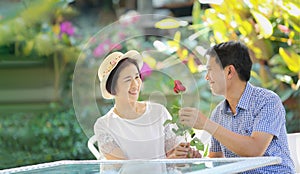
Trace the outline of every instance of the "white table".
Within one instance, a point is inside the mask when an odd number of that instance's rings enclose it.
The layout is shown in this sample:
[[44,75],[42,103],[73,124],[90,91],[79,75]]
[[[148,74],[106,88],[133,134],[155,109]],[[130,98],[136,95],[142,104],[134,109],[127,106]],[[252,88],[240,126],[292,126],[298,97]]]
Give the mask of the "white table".
[[49,174],[64,173],[68,174],[69,173],[97,174],[101,173],[105,174],[122,173],[140,173],[147,174],[164,173],[168,174],[169,173],[175,174],[181,173],[192,174],[201,172],[201,174],[212,174],[216,173],[220,174],[231,173],[236,173],[270,165],[281,163],[281,158],[277,157],[249,157],[247,158],[211,158],[189,159],[168,159],[146,160],[81,160],[75,161],[69,160],[59,161],[15,168],[2,170],[1,169],[0,173],[7,173],[34,174],[45,173]]

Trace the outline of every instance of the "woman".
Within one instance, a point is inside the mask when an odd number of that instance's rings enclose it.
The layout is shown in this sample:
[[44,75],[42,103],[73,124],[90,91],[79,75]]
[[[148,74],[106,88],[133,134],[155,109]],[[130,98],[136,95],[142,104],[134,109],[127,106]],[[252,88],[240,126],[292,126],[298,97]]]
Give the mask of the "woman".
[[115,103],[114,107],[105,115],[97,120],[94,126],[95,135],[97,136],[99,148],[104,155],[106,159],[145,159],[168,158],[174,158],[199,157],[201,156],[199,152],[192,149],[188,143],[179,143],[182,137],[177,137],[172,131],[172,126],[163,126],[164,121],[171,118],[169,113],[165,107],[159,104],[148,102],[138,101],[139,94],[142,83],[140,76],[140,70],[143,65],[142,57],[136,50],[131,50],[124,54],[120,52],[113,52],[104,59],[98,70],[98,74],[102,96],[106,99],[114,99]]

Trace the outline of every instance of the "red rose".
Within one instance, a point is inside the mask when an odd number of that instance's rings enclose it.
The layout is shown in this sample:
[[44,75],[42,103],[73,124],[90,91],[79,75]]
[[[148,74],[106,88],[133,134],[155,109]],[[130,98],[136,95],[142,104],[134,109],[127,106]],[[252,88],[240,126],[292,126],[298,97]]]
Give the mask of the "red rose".
[[181,81],[177,80],[174,80],[174,92],[178,94],[178,93],[183,92],[187,89],[182,85]]

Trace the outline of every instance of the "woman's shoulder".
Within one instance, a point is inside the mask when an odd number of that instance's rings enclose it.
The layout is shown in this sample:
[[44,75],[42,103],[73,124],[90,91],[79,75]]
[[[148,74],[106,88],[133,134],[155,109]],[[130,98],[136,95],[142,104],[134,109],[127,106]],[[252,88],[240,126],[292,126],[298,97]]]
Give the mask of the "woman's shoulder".
[[164,108],[166,107],[162,105],[162,104],[154,102],[148,101],[145,103],[149,106],[157,108]]
[[158,103],[152,102],[147,102],[147,107],[148,113],[155,114],[155,115],[159,115],[163,114],[164,115],[168,115],[169,112],[168,111],[164,105]]
[[109,120],[112,116],[112,111],[109,111],[109,112],[104,115],[105,116],[100,116],[96,121],[94,125],[94,127],[104,127],[109,121]]

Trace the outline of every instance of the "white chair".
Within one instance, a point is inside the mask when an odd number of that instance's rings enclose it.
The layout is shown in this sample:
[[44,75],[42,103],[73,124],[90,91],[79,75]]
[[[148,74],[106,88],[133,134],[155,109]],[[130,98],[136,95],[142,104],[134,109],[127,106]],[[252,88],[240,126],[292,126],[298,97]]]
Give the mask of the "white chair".
[[288,139],[288,143],[291,155],[292,160],[293,159],[296,171],[296,173],[300,173],[300,132],[298,133],[291,133],[287,135]]
[[91,137],[90,137],[87,144],[89,149],[91,152],[96,158],[98,160],[104,159],[104,157],[102,153],[98,150],[96,136],[94,135]]

